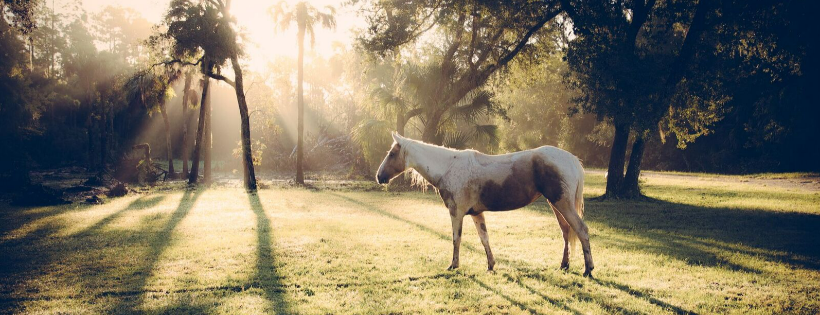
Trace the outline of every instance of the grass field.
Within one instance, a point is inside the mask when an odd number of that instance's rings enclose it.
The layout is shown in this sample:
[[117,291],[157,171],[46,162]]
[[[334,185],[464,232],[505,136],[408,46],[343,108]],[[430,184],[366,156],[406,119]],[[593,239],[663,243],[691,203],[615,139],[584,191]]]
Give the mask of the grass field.
[[581,277],[583,257],[574,253],[569,272],[559,270],[562,242],[556,220],[543,201],[518,211],[486,214],[490,240],[498,261],[495,272],[487,272],[484,253],[470,219],[466,218],[460,270],[447,272],[452,247],[448,212],[434,193],[402,193],[272,188],[250,195],[236,188],[155,191],[151,193],[114,199],[103,205],[74,205],[25,209],[0,206],[0,313],[206,313],[229,314],[286,313],[323,314],[348,313],[514,313],[551,314],[562,313],[625,314],[790,313],[817,314],[820,310],[820,194],[814,191],[687,177],[647,178],[644,187],[650,201],[633,202],[588,200],[603,193],[603,176],[588,175],[586,214],[596,266],[593,279]]

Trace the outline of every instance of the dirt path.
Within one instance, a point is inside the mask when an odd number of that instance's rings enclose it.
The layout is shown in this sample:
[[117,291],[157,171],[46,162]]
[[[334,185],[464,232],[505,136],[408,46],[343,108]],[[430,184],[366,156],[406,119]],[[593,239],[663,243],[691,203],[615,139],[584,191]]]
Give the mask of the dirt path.
[[[654,171],[641,171],[641,178],[693,179],[703,181],[734,183],[743,183],[756,186],[767,187],[781,187],[781,188],[820,192],[820,176],[816,175],[809,175],[790,178],[761,178],[754,175],[729,175],[703,174],[691,173],[693,174],[660,172]],[[596,169],[588,169],[585,173],[599,175],[604,175],[607,171]]]

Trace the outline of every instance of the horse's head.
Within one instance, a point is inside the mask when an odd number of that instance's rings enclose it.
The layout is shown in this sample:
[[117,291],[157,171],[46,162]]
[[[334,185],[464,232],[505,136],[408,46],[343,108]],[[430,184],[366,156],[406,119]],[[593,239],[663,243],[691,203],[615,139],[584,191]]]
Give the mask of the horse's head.
[[380,166],[376,175],[377,183],[384,184],[388,183],[391,179],[404,172],[406,168],[405,157],[402,147],[402,143],[404,142],[404,138],[394,132],[392,134],[394,142]]

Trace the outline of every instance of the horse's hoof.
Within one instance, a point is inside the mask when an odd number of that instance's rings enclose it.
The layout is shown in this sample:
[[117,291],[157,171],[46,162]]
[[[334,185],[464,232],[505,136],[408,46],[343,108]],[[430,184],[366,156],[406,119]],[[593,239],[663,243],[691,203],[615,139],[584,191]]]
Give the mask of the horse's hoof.
[[451,265],[446,269],[449,270],[454,270],[458,268],[458,266]]
[[565,271],[568,270],[569,266],[569,264],[567,263],[562,263],[560,267],[560,269]]
[[584,278],[585,277],[589,277],[588,278],[594,279],[594,278],[591,273],[592,270],[588,270],[583,273]]

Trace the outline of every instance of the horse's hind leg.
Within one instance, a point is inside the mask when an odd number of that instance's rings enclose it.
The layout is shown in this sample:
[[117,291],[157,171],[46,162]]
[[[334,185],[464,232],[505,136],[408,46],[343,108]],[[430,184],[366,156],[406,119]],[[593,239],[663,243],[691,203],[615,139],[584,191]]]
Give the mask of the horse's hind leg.
[[494,266],[495,262],[489,243],[488,233],[483,213],[479,213],[472,216],[474,222],[476,226],[477,231],[485,250],[488,262],[488,270],[492,271]]
[[550,206],[556,216],[558,222],[561,229],[564,242],[564,247],[563,256],[560,268],[565,270],[569,268],[570,246],[570,225],[563,216],[556,208],[555,206],[551,205]]
[[554,205],[563,217],[573,229],[581,242],[585,261],[585,269],[584,276],[591,276],[591,272],[594,268],[594,264],[592,258],[589,240],[588,229],[586,225],[576,211],[574,203],[570,199],[564,198],[555,203]]

